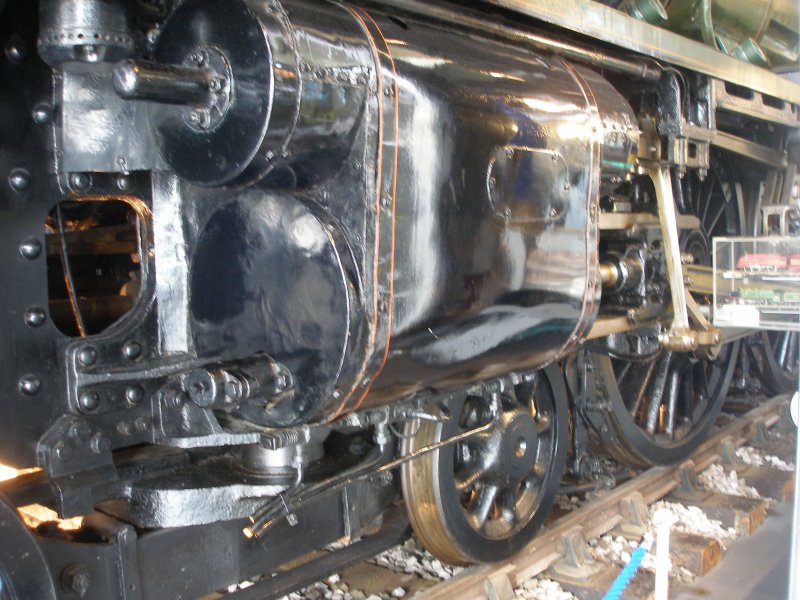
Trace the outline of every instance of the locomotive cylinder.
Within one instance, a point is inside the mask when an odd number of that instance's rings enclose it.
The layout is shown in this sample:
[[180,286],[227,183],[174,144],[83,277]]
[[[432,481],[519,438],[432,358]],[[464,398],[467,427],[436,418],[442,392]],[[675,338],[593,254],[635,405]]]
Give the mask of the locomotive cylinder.
[[[599,196],[610,192],[629,175],[639,134],[632,109],[607,80],[589,69],[493,41],[359,9],[328,6],[323,25],[319,5],[287,2],[263,14],[236,3],[242,14],[261,23],[270,50],[288,57],[279,63],[297,76],[293,90],[296,122],[279,136],[287,151],[265,150],[276,117],[254,119],[267,129],[258,151],[232,183],[241,186],[241,173],[269,175],[248,190],[215,193],[217,207],[204,218],[192,263],[191,306],[195,348],[200,354],[232,360],[262,351],[291,371],[297,387],[283,402],[241,408],[244,418],[270,426],[331,419],[345,412],[385,403],[427,387],[454,386],[516,369],[541,366],[566,352],[590,326],[599,303],[596,218]],[[182,39],[196,34],[183,25],[166,24],[164,45],[182,48],[176,53],[156,50],[163,61],[180,63],[180,54],[213,40]],[[178,10],[183,24],[210,10],[202,0],[188,0]],[[195,155],[175,152],[163,155],[180,175]],[[208,147],[208,164],[227,158],[226,145]],[[278,72],[277,53],[263,63]],[[152,120],[157,131],[165,121],[158,113]],[[221,182],[188,177],[205,186]]]

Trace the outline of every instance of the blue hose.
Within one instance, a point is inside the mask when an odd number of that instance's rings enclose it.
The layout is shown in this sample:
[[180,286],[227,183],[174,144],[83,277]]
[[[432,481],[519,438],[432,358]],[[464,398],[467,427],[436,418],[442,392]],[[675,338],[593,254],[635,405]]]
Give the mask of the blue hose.
[[620,572],[603,598],[603,600],[618,600],[624,590],[628,585],[638,569],[647,551],[648,544],[643,543],[636,548],[631,554],[630,560]]

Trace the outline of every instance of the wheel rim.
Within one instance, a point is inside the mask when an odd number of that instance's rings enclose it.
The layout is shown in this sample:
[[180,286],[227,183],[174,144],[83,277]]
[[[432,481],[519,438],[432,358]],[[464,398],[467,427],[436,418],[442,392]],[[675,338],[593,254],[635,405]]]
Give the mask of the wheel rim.
[[[598,368],[599,382],[607,398],[608,408],[605,422],[614,428],[616,442],[607,445],[607,450],[617,460],[638,466],[672,463],[685,458],[699,444],[717,417],[726,396],[734,371],[739,345],[737,341],[723,347],[715,361],[710,361],[692,353],[676,353],[659,349],[655,332],[639,331],[620,336],[607,346],[622,347],[622,352],[611,353],[606,350],[593,356]],[[681,249],[693,255],[697,264],[711,265],[712,237],[738,234],[743,230],[744,218],[741,187],[733,182],[731,165],[724,154],[712,154],[712,172],[702,183],[695,174],[687,174],[680,182],[683,200],[680,212],[697,216],[701,223],[701,229],[680,233]]]
[[453,396],[448,404],[453,417],[445,423],[422,422],[416,434],[403,441],[403,452],[407,453],[492,421],[490,406],[492,402],[499,408],[499,417],[488,431],[422,456],[403,466],[402,475],[403,494],[413,528],[420,542],[438,558],[452,564],[495,561],[511,555],[529,542],[547,514],[556,495],[565,463],[567,438],[566,392],[557,367],[552,367],[527,381],[495,391],[489,398],[465,393]]

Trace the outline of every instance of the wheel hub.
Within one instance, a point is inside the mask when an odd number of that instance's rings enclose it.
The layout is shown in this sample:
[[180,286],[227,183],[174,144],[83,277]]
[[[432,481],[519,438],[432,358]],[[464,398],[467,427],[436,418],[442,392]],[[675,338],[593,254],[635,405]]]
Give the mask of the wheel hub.
[[533,416],[521,409],[504,412],[499,421],[496,434],[499,438],[499,451],[497,455],[497,464],[492,466],[500,473],[504,475],[507,483],[519,481],[530,472],[535,464],[537,455],[538,439],[536,426]]

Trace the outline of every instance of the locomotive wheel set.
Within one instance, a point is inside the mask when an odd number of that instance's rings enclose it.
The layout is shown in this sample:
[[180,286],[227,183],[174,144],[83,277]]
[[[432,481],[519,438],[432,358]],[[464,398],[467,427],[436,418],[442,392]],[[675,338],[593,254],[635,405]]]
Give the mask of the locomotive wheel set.
[[[797,334],[718,329],[711,324],[713,238],[760,232],[762,206],[792,210],[800,88],[770,72],[597,3],[499,0],[458,4],[410,0],[340,3],[317,0],[0,0],[0,173],[0,254],[3,345],[0,349],[0,462],[20,470],[0,487],[0,598],[191,598],[278,571],[303,573],[298,559],[333,542],[361,540],[338,551],[343,565],[364,547],[376,552],[403,536],[407,520],[428,550],[453,565],[500,560],[525,547],[545,520],[564,477],[603,479],[602,454],[632,466],[676,463],[690,454],[711,429],[730,388],[779,392],[796,385]],[[769,57],[793,55],[775,23],[759,35]],[[57,515],[35,527],[31,506]]]

